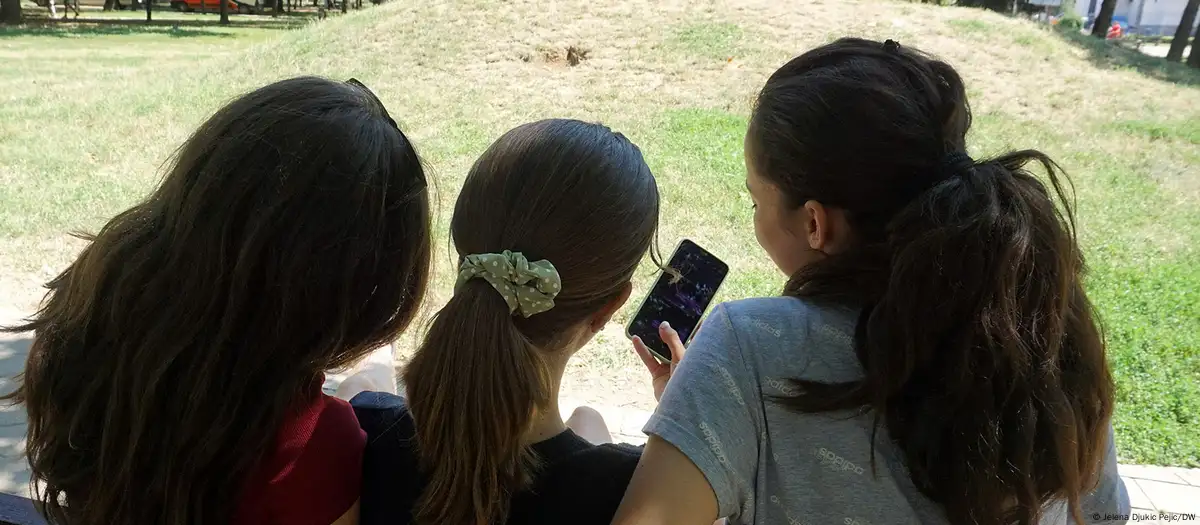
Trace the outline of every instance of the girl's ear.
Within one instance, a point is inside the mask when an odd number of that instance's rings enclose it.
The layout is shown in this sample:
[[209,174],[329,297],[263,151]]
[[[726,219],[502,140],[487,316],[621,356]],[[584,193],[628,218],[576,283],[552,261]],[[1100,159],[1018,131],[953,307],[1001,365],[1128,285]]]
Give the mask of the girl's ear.
[[803,205],[800,219],[804,222],[801,230],[810,249],[823,252],[829,241],[831,231],[830,219],[827,207],[816,200],[809,200]]
[[631,295],[632,291],[632,285],[629,281],[622,285],[620,294],[611,301],[602,307],[600,311],[596,312],[591,319],[590,326],[592,333],[598,333],[611,319],[616,312],[627,302]]
[[805,237],[809,247],[814,250],[829,254],[839,252],[849,243],[851,234],[845,211],[841,209],[825,205],[815,200],[808,200],[798,212],[799,220],[803,221],[803,227],[800,231]]

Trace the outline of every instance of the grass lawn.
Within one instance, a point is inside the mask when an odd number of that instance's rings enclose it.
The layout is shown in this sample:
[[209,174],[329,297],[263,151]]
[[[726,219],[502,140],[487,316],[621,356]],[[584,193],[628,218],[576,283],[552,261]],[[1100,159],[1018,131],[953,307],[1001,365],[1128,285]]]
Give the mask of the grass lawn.
[[[1063,163],[1075,180],[1083,239],[1091,267],[1088,288],[1103,317],[1119,391],[1115,422],[1122,462],[1200,466],[1200,218],[1200,73],[1113,47],[1054,33],[1030,24],[975,10],[872,1],[823,2],[796,6],[739,0],[708,4],[650,0],[598,3],[576,0],[546,3],[474,1],[456,3],[394,2],[292,31],[251,27],[159,27],[121,33],[60,30],[32,34],[0,29],[0,179],[0,296],[27,310],[38,298],[36,286],[67,262],[78,245],[63,234],[70,229],[91,229],[150,190],[165,159],[203,118],[239,92],[297,73],[361,79],[375,90],[414,140],[437,178],[442,234],[460,182],[472,160],[500,133],[523,122],[553,115],[603,121],[639,143],[659,180],[665,203],[661,235],[664,252],[686,235],[730,262],[732,273],[720,299],[776,294],[783,281],[753,240],[749,199],[743,189],[742,137],[751,99],[775,67],[804,50],[844,34],[889,38],[935,53],[959,67],[968,84],[976,117],[970,148],[979,157],[1011,148],[1038,147]],[[573,362],[564,394],[615,404],[652,406],[642,371],[616,323]],[[449,257],[442,256],[432,306],[437,305],[451,285]],[[562,58],[569,45],[588,49],[587,60],[571,68]],[[636,283],[643,294],[653,274],[648,268]]]

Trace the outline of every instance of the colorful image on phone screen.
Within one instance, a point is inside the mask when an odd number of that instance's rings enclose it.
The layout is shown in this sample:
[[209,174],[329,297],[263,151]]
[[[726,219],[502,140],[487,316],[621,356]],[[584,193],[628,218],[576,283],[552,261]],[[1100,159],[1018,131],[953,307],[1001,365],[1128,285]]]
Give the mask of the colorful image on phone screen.
[[658,326],[665,321],[679,334],[681,341],[685,343],[689,340],[728,272],[728,265],[691,241],[683,240],[666,266],[674,271],[661,273],[640,309],[629,324],[628,335],[640,337],[647,347],[664,361],[670,361],[670,351],[658,335]]

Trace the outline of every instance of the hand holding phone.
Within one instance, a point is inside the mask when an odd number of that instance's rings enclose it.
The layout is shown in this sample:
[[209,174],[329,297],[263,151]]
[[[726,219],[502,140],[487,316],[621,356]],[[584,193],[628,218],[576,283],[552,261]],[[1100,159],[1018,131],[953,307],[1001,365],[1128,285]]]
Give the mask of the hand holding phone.
[[[664,333],[674,334],[680,348],[690,339],[728,272],[728,265],[690,240],[684,239],[670,258],[666,269],[658,278],[627,328],[627,335],[632,339],[636,338],[647,351],[660,363],[670,363],[673,359],[673,351],[664,340]],[[669,325],[665,331],[660,328],[663,323]]]
[[661,362],[648,348],[639,336],[634,336],[632,340],[635,351],[651,374],[653,391],[656,401],[659,401],[675,368],[682,359],[686,349],[678,334],[667,322],[662,322],[658,328],[660,340],[671,350],[671,360],[667,363]]

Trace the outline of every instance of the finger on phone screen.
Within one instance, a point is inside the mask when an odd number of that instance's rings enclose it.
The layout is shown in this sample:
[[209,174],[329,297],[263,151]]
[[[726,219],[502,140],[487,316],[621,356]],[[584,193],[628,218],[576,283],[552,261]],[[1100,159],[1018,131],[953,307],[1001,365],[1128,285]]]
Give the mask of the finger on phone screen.
[[667,322],[662,322],[659,327],[660,337],[667,346],[671,353],[672,362],[677,363],[682,359],[685,349],[679,335]]
[[634,336],[632,340],[635,351],[649,371],[654,373],[660,365],[658,361],[653,356],[640,337]]

